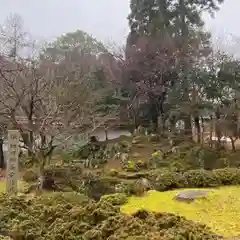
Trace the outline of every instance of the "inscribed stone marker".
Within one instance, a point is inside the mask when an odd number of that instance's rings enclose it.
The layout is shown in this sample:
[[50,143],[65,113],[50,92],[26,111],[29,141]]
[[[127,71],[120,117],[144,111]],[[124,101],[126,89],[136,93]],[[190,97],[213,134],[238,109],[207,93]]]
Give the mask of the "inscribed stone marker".
[[9,130],[8,133],[8,154],[7,163],[6,190],[7,194],[15,194],[17,193],[18,173],[18,164],[19,166],[18,159],[20,149],[19,146],[19,142],[20,134],[18,130]]

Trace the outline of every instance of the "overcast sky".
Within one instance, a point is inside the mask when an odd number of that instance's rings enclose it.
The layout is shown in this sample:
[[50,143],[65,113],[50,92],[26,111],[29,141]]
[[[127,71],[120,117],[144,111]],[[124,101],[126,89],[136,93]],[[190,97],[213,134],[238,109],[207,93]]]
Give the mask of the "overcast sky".
[[[0,0],[0,23],[3,23],[4,19],[11,13],[17,13],[21,15],[28,30],[36,37],[40,37],[43,39],[51,39],[63,33],[74,31],[78,29],[83,30],[91,34],[101,40],[108,41],[115,41],[119,43],[123,43],[124,39],[128,32],[128,27],[126,18],[129,12],[129,0],[57,0]],[[222,35],[226,32],[240,36],[240,16],[239,12],[240,6],[240,0],[225,0],[225,3],[221,6],[221,10],[216,15],[215,19],[212,19],[206,16],[207,27],[212,29],[218,35]]]

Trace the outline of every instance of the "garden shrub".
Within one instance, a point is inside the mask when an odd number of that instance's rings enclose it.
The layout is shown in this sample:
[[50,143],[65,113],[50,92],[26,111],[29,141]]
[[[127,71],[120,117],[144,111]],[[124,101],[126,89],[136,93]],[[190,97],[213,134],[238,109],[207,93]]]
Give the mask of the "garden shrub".
[[111,194],[102,196],[100,200],[101,201],[106,201],[110,203],[115,206],[116,205],[120,206],[121,205],[125,204],[127,201],[127,195],[126,195],[122,193],[114,193],[116,194]]
[[186,165],[185,166],[182,162],[178,161],[172,161],[174,162],[170,163],[170,167],[169,165],[171,171],[178,172],[184,172],[186,169],[187,168]]
[[117,178],[111,177],[106,177],[92,174],[88,174],[88,176],[84,177],[84,193],[89,197],[94,199],[95,200],[99,200],[103,195],[116,193],[116,191],[115,186],[120,183],[121,183],[121,180]]
[[236,185],[240,184],[240,169],[236,168],[226,168],[222,169],[217,169],[213,171],[216,177],[219,181],[221,185]]
[[236,152],[229,153],[224,156],[223,157],[223,158],[227,158],[228,160],[228,167],[240,167],[240,150],[236,150]]
[[52,206],[60,204],[69,204],[69,203],[77,205],[85,205],[89,203],[90,201],[90,199],[85,195],[75,192],[53,192],[50,194],[44,194],[39,196],[34,200],[36,203],[40,203],[45,205],[48,206]]
[[127,196],[130,195],[132,184],[131,186],[131,182],[125,182],[127,181],[123,182],[122,182],[115,185],[115,189],[116,193],[121,193],[127,195]]
[[219,186],[220,184],[220,179],[218,179],[216,175],[213,172],[204,170],[189,170],[183,174],[183,178],[185,179],[187,183],[187,187],[212,187]]
[[169,171],[165,171],[163,172],[158,174],[158,175],[155,180],[155,189],[161,191],[163,191],[178,188],[183,188],[187,186],[187,184],[186,180],[183,175],[183,174],[176,172]]
[[219,162],[218,159],[220,158],[220,154],[219,150],[211,148],[204,148],[203,150],[203,154],[202,158],[204,165],[204,169],[208,170],[212,170],[218,168],[223,166],[219,166]]
[[143,177],[148,178],[149,174],[149,172],[144,172],[138,171],[140,172],[118,172],[118,178],[125,179],[138,179]]
[[191,170],[184,172],[176,172],[168,170],[158,170],[150,172],[148,178],[153,185],[154,189],[160,191],[164,191],[179,188],[194,188],[211,187],[215,187],[225,185],[235,185],[240,184],[240,169],[236,168],[225,168],[221,169],[217,169],[212,171],[204,170]]
[[104,240],[151,239],[166,240],[183,239],[187,240],[192,239],[203,239],[214,240],[218,238],[215,234],[210,232],[206,226],[189,221],[182,217],[176,216],[172,214],[160,213],[153,214],[143,210],[139,211],[132,216],[121,213],[118,206],[114,206],[107,201],[91,202],[87,204],[68,201],[64,195],[57,200],[51,199],[47,203],[40,198],[27,199],[24,197],[19,197],[9,198],[2,195],[0,199],[1,219],[0,232],[6,236],[10,236],[14,240],[20,240],[18,239],[28,240],[32,239],[36,240],[79,239],[89,240],[95,239]]
[[78,166],[66,164],[67,165],[51,165],[46,168],[44,173],[45,177],[50,178],[48,179],[53,179],[54,183],[59,190],[64,191],[70,191],[68,190],[75,191],[81,191],[80,187],[82,184],[82,168]]
[[183,166],[185,170],[200,169],[204,168],[206,170],[211,170],[219,168],[230,167],[236,167],[240,166],[240,159],[239,161],[240,152],[238,151],[235,153],[226,153],[226,151],[219,151],[219,150],[193,143],[189,144],[183,143],[181,145],[175,146],[175,151],[167,151],[165,161],[160,163],[161,166],[166,166],[166,162],[170,168],[173,162],[180,162]]

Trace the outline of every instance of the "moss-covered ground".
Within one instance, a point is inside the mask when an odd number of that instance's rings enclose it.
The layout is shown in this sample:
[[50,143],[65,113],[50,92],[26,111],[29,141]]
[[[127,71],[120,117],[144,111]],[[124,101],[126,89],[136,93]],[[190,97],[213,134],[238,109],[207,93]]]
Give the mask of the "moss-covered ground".
[[228,187],[223,187],[215,189],[205,198],[201,198],[197,199],[191,203],[179,202],[173,199],[177,192],[182,190],[177,190],[164,192],[150,191],[143,197],[139,197],[133,196],[129,198],[127,203],[121,207],[121,211],[130,214],[135,212],[140,209],[144,209],[155,212],[165,212],[172,213],[183,216],[190,220],[191,220],[205,224],[211,228],[211,230],[221,235],[227,236],[235,236],[240,235],[240,186],[230,186]]

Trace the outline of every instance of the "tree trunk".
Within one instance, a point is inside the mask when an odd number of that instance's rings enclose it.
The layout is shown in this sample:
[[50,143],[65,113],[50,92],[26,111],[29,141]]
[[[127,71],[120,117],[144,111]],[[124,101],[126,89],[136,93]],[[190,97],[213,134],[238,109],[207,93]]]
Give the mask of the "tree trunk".
[[235,152],[236,152],[235,142],[233,138],[231,136],[230,138],[232,147],[232,151]]
[[153,116],[152,120],[153,126],[153,132],[156,132],[158,128],[158,117],[157,116]]
[[201,133],[201,143],[203,146],[204,142],[204,136],[205,130],[204,119],[201,115],[202,130],[200,127],[201,131],[200,129]]
[[200,143],[201,141],[201,133],[200,120],[199,116],[195,116],[194,119],[195,126],[197,131],[197,143]]
[[4,154],[3,149],[3,140],[1,136],[0,138],[0,168],[3,169],[5,168]]
[[192,138],[192,128],[191,121],[191,117],[190,115],[186,115],[184,121],[185,137],[186,135],[187,140],[190,140],[191,142]]
[[[181,62],[181,69],[183,76],[183,101],[188,104],[190,100],[189,97],[189,79],[188,81],[189,70],[188,61],[185,60],[188,58],[188,42],[189,32],[188,25],[186,21],[187,10],[186,5],[184,0],[180,0],[179,3],[179,7],[180,13],[179,17],[180,21],[180,25],[179,27],[181,31],[181,45],[180,47],[182,51],[182,55],[180,60]],[[185,136],[188,138],[186,139],[192,141],[192,130],[191,117],[191,113],[184,113]]]
[[37,190],[41,193],[42,190],[44,189],[49,190],[53,190],[55,189],[55,185],[54,178],[51,176],[46,175],[45,172],[46,158],[43,152],[40,152],[39,157],[38,155],[39,161],[39,165],[40,163],[39,170],[39,174]]
[[33,151],[32,152],[33,148],[33,134],[31,133],[22,133],[21,136],[23,140],[24,145],[28,147],[28,157],[34,158]]
[[105,139],[107,142],[108,138],[108,130],[105,126],[104,130],[105,134]]
[[138,120],[136,111],[132,108],[131,107],[130,114],[130,115],[133,120],[133,122],[135,129],[138,127]]
[[214,128],[213,124],[214,126],[213,119],[212,115],[210,115],[210,134],[209,138],[210,136],[209,143],[209,144],[212,149],[213,145],[213,132]]
[[220,120],[220,113],[218,109],[215,113],[216,119],[215,130],[217,138],[217,149],[220,149],[221,147],[221,140],[222,134],[219,122]]

